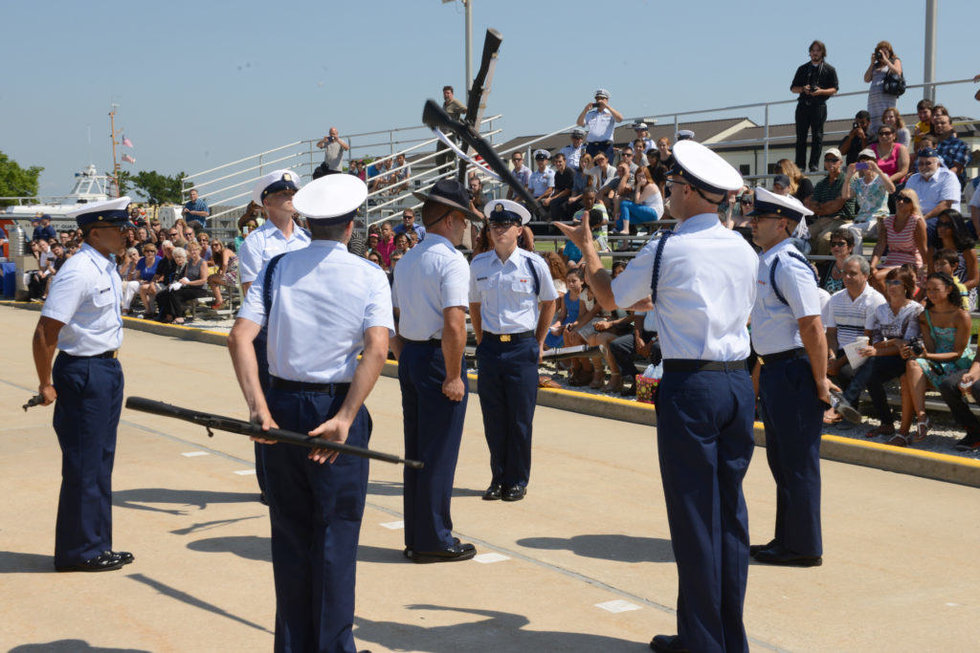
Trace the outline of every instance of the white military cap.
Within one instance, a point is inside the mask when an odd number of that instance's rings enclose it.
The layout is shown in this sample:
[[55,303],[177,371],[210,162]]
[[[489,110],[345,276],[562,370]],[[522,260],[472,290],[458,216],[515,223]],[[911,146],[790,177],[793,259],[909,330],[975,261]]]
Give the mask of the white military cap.
[[607,99],[610,97],[609,93],[606,89],[602,88],[598,88],[594,93],[594,97],[601,97]]
[[694,139],[695,137],[695,132],[691,130],[683,129],[678,131],[675,135],[675,141],[680,141]]
[[520,220],[522,226],[527,224],[531,219],[531,214],[525,207],[514,201],[503,199],[495,199],[490,201],[484,206],[483,210],[489,222],[503,222],[515,220]]
[[[99,223],[132,226],[127,208],[131,201],[130,197],[124,196],[119,198],[82,204],[76,208],[66,213],[66,217],[75,219],[78,227]],[[51,217],[45,215],[46,219]]]
[[293,205],[296,210],[310,221],[325,225],[345,223],[353,219],[358,209],[365,201],[368,191],[366,184],[356,176],[347,174],[336,174],[325,176],[311,182],[298,191],[293,198]]
[[753,210],[749,215],[753,216],[770,215],[774,214],[798,222],[804,217],[813,215],[813,211],[808,209],[795,197],[788,195],[780,195],[760,187],[755,189]]
[[270,194],[285,189],[299,190],[302,186],[299,174],[287,169],[281,169],[270,172],[259,179],[253,188],[252,195],[252,199],[257,205],[261,206],[265,197]]
[[646,130],[648,129],[648,125],[644,122],[640,121],[637,121],[632,124],[632,128],[637,131]]
[[693,186],[709,192],[722,194],[740,189],[744,183],[741,174],[720,156],[705,146],[693,140],[683,140],[674,144],[673,151],[675,164],[668,174],[682,178]]
[[543,149],[538,149],[534,151],[534,159],[538,160],[539,159],[550,159],[550,154],[547,150]]

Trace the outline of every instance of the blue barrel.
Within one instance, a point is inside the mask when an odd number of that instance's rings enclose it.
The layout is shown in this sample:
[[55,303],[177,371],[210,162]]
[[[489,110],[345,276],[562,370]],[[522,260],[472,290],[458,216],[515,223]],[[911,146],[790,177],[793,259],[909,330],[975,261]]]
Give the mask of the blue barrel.
[[2,282],[2,295],[6,298],[14,298],[16,290],[16,273],[17,275],[16,264],[13,262],[0,263],[0,282]]

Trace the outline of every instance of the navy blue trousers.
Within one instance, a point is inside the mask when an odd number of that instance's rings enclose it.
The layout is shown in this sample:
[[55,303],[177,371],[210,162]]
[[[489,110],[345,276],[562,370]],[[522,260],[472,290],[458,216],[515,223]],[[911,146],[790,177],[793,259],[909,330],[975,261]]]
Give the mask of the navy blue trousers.
[[111,481],[119,418],[122,404],[124,380],[120,364],[116,359],[77,358],[61,352],[53,364],[52,379],[57,395],[52,419],[62,453],[62,479],[56,525],[55,552],[55,565],[59,567],[75,565],[112,549]]
[[[263,394],[268,397],[270,385],[270,377],[268,363],[267,336],[267,329],[263,327],[258,335],[253,341],[253,347],[256,354],[260,384]],[[257,480],[261,494],[266,494],[264,463],[262,457],[265,447],[260,443],[254,442],[254,452]]]
[[823,414],[825,407],[819,400],[808,357],[763,364],[760,379],[761,411],[765,427],[767,459],[777,487],[777,502],[775,536],[777,543],[798,554],[810,556],[822,556],[820,505],[820,446]]
[[532,425],[538,387],[538,341],[533,337],[503,343],[491,337],[484,337],[476,352],[478,364],[478,394],[480,398],[485,434],[490,454],[492,481],[505,487],[528,486],[531,462]]
[[753,452],[754,395],[750,374],[743,371],[666,372],[659,385],[656,403],[659,459],[672,546],[678,570],[677,624],[679,639],[687,649],[700,652],[749,651],[742,617],[749,561],[748,517],[741,485]]
[[[442,385],[446,375],[442,350],[438,344],[406,342],[400,358],[398,368],[402,399],[406,458],[422,461],[425,467],[420,470],[404,468],[404,496],[405,546],[415,551],[427,552],[446,549],[454,544],[450,511],[451,497],[468,396],[465,392],[460,402],[450,401],[442,392]],[[461,368],[462,383],[467,384],[464,364]]]
[[[266,489],[270,509],[273,565],[277,603],[275,637],[275,651],[302,653],[309,651],[355,653],[353,631],[356,555],[367,488],[369,467],[367,459],[341,454],[334,463],[319,464],[308,459],[309,449],[286,444],[262,445],[267,474]],[[271,416],[281,428],[306,433],[337,413],[345,396],[306,392],[288,392],[272,388],[268,395]],[[362,406],[348,433],[347,444],[364,447],[368,446],[372,425],[367,409]]]

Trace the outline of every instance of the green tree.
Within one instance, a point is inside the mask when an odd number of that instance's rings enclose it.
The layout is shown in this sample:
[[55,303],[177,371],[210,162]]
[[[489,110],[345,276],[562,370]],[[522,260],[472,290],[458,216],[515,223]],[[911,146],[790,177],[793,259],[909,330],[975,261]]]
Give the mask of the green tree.
[[123,171],[120,175],[121,193],[132,184],[136,193],[152,204],[158,204],[167,203],[180,204],[182,200],[181,192],[183,180],[186,176],[185,172],[180,172],[175,175],[167,175],[159,173],[155,171],[143,171],[133,174]]
[[[0,196],[36,196],[38,189],[38,178],[44,168],[39,166],[32,166],[26,169],[20,167],[16,162],[0,151]],[[0,200],[0,206],[4,206],[14,202],[10,200]]]

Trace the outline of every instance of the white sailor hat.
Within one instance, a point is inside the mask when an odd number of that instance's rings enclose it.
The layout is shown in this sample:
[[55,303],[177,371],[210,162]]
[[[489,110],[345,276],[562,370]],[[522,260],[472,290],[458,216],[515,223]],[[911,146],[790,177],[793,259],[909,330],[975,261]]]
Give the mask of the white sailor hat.
[[526,225],[531,219],[531,214],[525,207],[514,201],[503,199],[496,199],[490,201],[484,206],[483,210],[489,222],[502,222],[519,220],[522,225]]
[[648,130],[648,126],[645,122],[637,121],[632,124],[632,128],[637,131]]
[[578,127],[576,127],[571,130],[570,135],[573,137],[583,138],[585,134],[585,130]]
[[534,151],[534,160],[547,159],[551,159],[550,154],[547,150],[543,149],[538,149]]
[[675,164],[668,174],[672,176],[680,177],[693,186],[709,192],[721,194],[740,189],[743,183],[741,174],[720,156],[703,145],[693,140],[682,140],[674,145],[673,152]]
[[285,169],[281,169],[270,172],[259,179],[253,188],[252,195],[252,199],[257,205],[262,206],[265,197],[280,190],[288,189],[299,190],[302,186],[299,175],[291,170]]
[[760,187],[755,189],[753,210],[748,214],[751,216],[772,215],[774,214],[798,222],[804,217],[813,215],[813,211],[809,210],[795,197],[788,195],[780,195]]
[[298,191],[293,198],[293,205],[297,212],[307,218],[310,222],[325,225],[346,223],[353,220],[358,209],[365,201],[368,191],[366,184],[356,176],[345,174],[326,175],[311,182]]
[[134,226],[130,221],[127,208],[131,201],[127,195],[116,199],[86,203],[66,213],[66,217],[75,219],[77,226],[82,227],[91,224],[109,224],[119,226]]
[[594,97],[601,97],[607,99],[610,97],[609,93],[606,89],[602,88],[598,88],[594,93]]
[[691,140],[695,138],[695,132],[691,130],[683,129],[676,132],[675,137],[675,141]]

